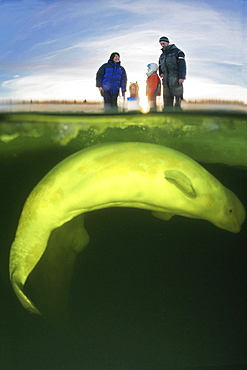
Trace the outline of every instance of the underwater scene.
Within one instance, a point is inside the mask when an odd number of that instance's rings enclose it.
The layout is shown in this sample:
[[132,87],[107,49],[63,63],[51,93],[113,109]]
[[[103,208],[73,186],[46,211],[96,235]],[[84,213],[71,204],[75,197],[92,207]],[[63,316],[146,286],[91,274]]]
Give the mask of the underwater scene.
[[244,216],[247,205],[247,126],[246,113],[238,111],[201,111],[140,114],[133,112],[117,114],[38,112],[0,112],[0,162],[1,166],[0,197],[0,264],[1,268],[0,369],[59,369],[118,370],[205,369],[244,369],[247,364],[247,223]]

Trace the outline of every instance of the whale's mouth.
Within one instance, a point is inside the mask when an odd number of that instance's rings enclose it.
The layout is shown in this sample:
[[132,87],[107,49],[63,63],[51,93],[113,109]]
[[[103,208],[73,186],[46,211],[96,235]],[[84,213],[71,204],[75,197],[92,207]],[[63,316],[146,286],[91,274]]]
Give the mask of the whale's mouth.
[[234,233],[239,233],[241,231],[241,227],[242,223],[239,223],[237,219],[226,222],[213,222],[211,221],[214,225],[221,229]]

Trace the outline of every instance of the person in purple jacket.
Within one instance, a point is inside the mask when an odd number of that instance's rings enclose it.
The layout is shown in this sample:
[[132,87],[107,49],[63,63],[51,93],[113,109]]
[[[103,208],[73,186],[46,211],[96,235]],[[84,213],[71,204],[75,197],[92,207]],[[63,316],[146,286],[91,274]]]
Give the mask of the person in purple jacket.
[[97,72],[96,77],[96,87],[99,87],[100,92],[104,99],[104,106],[106,110],[110,109],[115,110],[117,109],[117,99],[121,88],[122,96],[125,96],[127,80],[127,75],[125,70],[120,64],[120,54],[114,51],[110,56],[108,62],[102,65]]

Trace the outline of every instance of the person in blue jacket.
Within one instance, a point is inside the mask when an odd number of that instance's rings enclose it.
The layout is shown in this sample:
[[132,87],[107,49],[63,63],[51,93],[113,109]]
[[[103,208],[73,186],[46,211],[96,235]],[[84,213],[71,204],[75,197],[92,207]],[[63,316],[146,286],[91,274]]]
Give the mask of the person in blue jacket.
[[99,87],[100,92],[104,99],[104,105],[105,109],[117,109],[117,100],[121,87],[122,96],[124,96],[126,91],[127,77],[126,71],[120,64],[120,54],[114,51],[110,56],[108,62],[102,65],[97,72],[96,77],[96,87]]

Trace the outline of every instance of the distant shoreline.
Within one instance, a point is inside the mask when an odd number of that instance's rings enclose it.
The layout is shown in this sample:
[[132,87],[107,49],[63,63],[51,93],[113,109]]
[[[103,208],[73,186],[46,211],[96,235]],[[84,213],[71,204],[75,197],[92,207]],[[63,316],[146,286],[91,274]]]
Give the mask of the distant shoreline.
[[[53,112],[90,113],[104,113],[104,105],[102,101],[89,101],[85,100],[81,101],[75,100],[49,100],[45,101],[31,100],[32,101],[24,100],[9,100],[5,99],[5,100],[0,101],[0,112],[4,112],[8,113],[15,112]],[[184,100],[182,103],[182,107],[184,111],[197,110],[224,110],[229,111],[231,110],[236,111],[247,112],[247,103],[237,101],[215,100],[205,100]],[[162,107],[158,110],[162,111]],[[121,106],[120,109],[121,112]]]
[[[58,100],[54,99],[50,100],[34,100],[32,99],[28,100],[22,99],[24,100],[6,99],[0,99],[0,105],[9,104],[87,104],[94,105],[103,104],[103,101],[99,101],[81,100],[75,100],[77,99],[71,100]],[[188,104],[225,104],[247,106],[247,103],[243,102],[244,101],[233,100],[229,100],[203,99],[188,99],[183,101]]]

